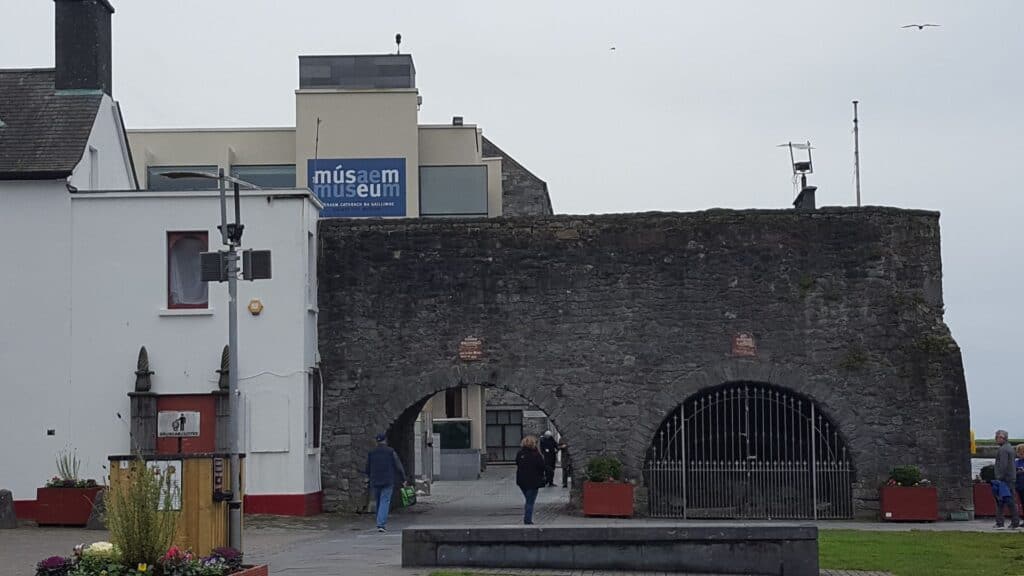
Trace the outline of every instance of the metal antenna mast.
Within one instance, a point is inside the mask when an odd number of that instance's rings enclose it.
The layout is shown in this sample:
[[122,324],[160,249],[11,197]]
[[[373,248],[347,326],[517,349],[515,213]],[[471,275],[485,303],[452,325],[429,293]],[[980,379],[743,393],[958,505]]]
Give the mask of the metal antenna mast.
[[861,207],[861,190],[860,171],[859,148],[859,134],[858,101],[853,99],[854,118],[853,116],[854,130],[854,140],[855,148],[854,152],[855,156],[855,175],[856,197],[856,203],[857,207]]

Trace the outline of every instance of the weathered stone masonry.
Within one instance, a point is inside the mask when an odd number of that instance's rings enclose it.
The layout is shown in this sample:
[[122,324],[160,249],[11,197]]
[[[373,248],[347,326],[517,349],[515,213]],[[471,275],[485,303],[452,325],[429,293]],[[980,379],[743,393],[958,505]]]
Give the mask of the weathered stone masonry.
[[[320,344],[325,385],[323,479],[327,509],[353,509],[366,502],[361,471],[372,434],[392,425],[431,394],[462,383],[479,383],[513,391],[538,405],[573,442],[573,458],[580,464],[599,452],[622,457],[630,477],[639,478],[646,450],[663,419],[681,402],[704,388],[734,381],[764,382],[791,389],[816,401],[843,433],[857,469],[855,503],[862,516],[877,511],[877,489],[895,464],[917,464],[939,488],[943,513],[972,509],[968,449],[968,406],[960,352],[944,323],[938,213],[877,208],[814,211],[722,211],[466,221],[321,221]],[[456,360],[457,343],[471,334],[485,340],[485,359],[467,365]],[[738,332],[752,332],[758,345],[756,358],[731,358],[731,338]]]

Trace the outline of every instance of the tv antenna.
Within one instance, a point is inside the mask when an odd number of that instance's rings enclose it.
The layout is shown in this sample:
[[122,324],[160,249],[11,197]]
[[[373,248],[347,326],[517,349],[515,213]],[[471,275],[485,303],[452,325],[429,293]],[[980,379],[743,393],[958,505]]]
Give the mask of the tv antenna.
[[318,161],[318,154],[319,134],[319,130],[321,122],[320,116],[316,118],[315,137],[315,145],[314,162]]
[[[813,148],[810,141],[803,143],[793,141],[776,146],[789,149],[793,174],[793,183],[796,194],[807,187],[807,175],[813,173],[813,165],[811,151]],[[796,151],[806,152],[806,159],[796,160]],[[799,189],[797,186],[799,180]]]
[[856,198],[856,206],[861,207],[861,190],[860,171],[859,148],[859,133],[858,100],[852,100],[854,115],[853,117],[854,131],[855,178]]
[[399,33],[395,35],[396,49],[396,54],[400,54],[400,48],[402,39],[402,35]]

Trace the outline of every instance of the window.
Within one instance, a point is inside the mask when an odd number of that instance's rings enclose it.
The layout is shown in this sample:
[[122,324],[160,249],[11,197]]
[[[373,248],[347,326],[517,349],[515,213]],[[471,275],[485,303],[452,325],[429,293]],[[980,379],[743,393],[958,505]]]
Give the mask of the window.
[[218,165],[197,165],[195,166],[161,166],[157,167],[151,166],[147,167],[147,189],[153,191],[180,191],[213,190],[218,188],[217,181],[203,178],[182,178],[172,179],[162,175],[169,172],[204,172],[218,174]]
[[447,418],[459,418],[463,416],[463,404],[462,400],[463,392],[463,387],[456,388],[445,390],[445,412]]
[[314,369],[309,375],[307,386],[307,394],[306,443],[306,448],[319,448],[321,444],[321,418],[322,392],[319,371]]
[[522,410],[508,411],[487,410],[486,415],[486,427],[487,457],[490,462],[505,462],[514,461],[523,436],[523,414]]
[[208,308],[208,286],[201,278],[200,254],[208,250],[208,236],[206,231],[194,231],[192,232],[168,232],[167,239],[168,253],[167,257],[168,281],[168,309],[197,308]]
[[230,175],[237,178],[263,188],[296,188],[296,168],[294,164],[285,165],[239,165],[231,167]]
[[477,166],[428,166],[420,168],[420,212],[422,217],[486,217],[488,213],[487,168],[484,164]]

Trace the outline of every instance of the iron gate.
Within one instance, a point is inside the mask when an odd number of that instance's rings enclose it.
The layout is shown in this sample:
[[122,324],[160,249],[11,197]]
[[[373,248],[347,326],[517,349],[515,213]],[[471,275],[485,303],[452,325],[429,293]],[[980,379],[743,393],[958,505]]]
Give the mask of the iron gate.
[[852,492],[853,470],[844,442],[833,423],[810,401],[769,385],[739,382],[706,391],[682,403],[661,426],[648,452],[644,471],[651,516],[682,518],[723,518],[796,519],[849,518],[853,516]]

